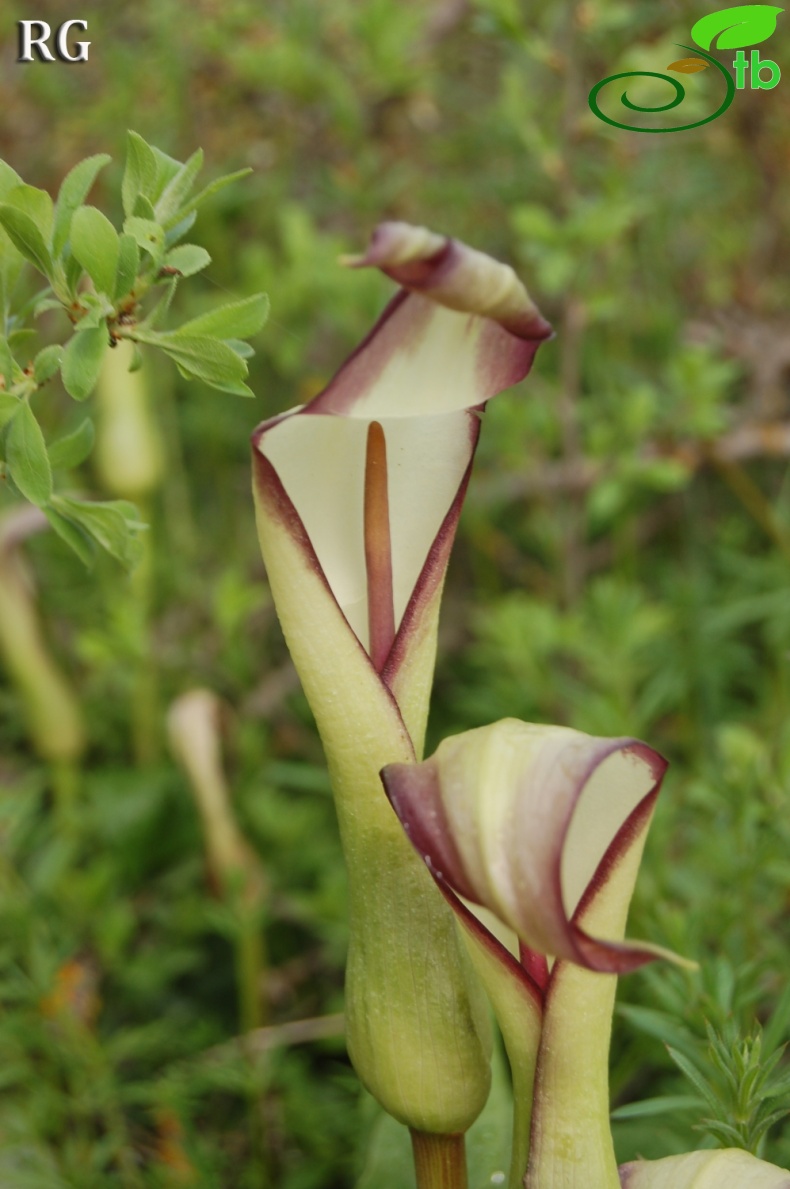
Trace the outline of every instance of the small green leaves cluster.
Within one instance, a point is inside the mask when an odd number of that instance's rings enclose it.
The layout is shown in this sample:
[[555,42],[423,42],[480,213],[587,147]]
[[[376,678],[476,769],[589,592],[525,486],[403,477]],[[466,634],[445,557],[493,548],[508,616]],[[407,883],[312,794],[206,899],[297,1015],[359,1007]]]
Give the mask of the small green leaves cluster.
[[[180,163],[130,131],[121,192],[124,216],[120,230],[86,198],[100,170],[111,160],[103,153],[81,161],[64,177],[55,202],[47,192],[26,184],[8,164],[0,160],[0,473],[17,493],[43,509],[54,529],[88,562],[97,544],[126,564],[134,563],[136,533],[141,527],[134,507],[122,501],[90,502],[57,492],[52,472],[72,470],[89,455],[94,440],[90,417],[68,434],[46,442],[35,406],[36,394],[59,373],[65,391],[76,401],[86,401],[95,388],[106,353],[123,338],[161,350],[173,360],[182,375],[235,395],[252,396],[245,381],[251,348],[245,340],[260,331],[269,310],[263,293],[222,306],[172,329],[163,328],[179,281],[203,270],[211,256],[197,244],[182,242],[192,227],[201,203],[249,170],[222,176],[194,194],[203,159],[200,149]],[[64,312],[70,325],[67,340],[35,349],[37,334],[28,324],[53,308]],[[13,303],[25,264],[42,274],[47,284],[25,302]],[[138,351],[131,367],[141,364]]]
[[708,1044],[705,1063],[696,1061],[668,1045],[669,1055],[699,1093],[699,1105],[709,1113],[697,1126],[724,1147],[738,1147],[760,1156],[766,1134],[772,1126],[790,1113],[790,1070],[780,1067],[785,1045],[775,1047],[768,1043],[759,1026],[748,1036],[742,1037],[735,1022],[731,1018],[720,1031],[707,1023]]
[[[696,1120],[691,1126],[708,1137],[707,1146],[737,1147],[763,1158],[767,1134],[774,1125],[790,1114],[790,1070],[785,1059],[786,1039],[790,1025],[790,987],[784,989],[763,1027],[755,1020],[753,1003],[755,967],[745,966],[736,971],[724,960],[713,963],[707,973],[714,985],[713,993],[705,993],[699,1006],[705,1015],[690,1028],[677,1018],[683,1015],[674,998],[682,982],[678,980],[674,987],[663,979],[663,998],[668,1011],[621,1004],[618,1012],[640,1031],[663,1041],[668,1055],[693,1088],[693,1093],[669,1094],[621,1106],[612,1112],[613,1121],[644,1119],[681,1112]],[[705,1040],[700,1035],[704,1024]]]

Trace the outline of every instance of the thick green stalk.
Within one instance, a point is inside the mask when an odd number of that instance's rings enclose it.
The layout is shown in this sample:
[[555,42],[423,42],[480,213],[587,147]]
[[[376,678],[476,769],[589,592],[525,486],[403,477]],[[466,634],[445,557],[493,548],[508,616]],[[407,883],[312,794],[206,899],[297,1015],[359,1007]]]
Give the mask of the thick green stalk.
[[52,762],[50,770],[56,813],[59,820],[65,831],[71,830],[75,826],[81,779],[81,769],[79,763],[76,759],[57,759]]
[[265,973],[264,943],[260,923],[255,919],[241,923],[239,934],[236,940],[236,963],[239,1004],[239,1022],[241,1030],[245,1034],[266,1025],[266,1011],[262,992]]
[[468,1189],[468,1184],[464,1138],[464,1134],[446,1135],[438,1135],[411,1130],[411,1135],[415,1166],[417,1189]]

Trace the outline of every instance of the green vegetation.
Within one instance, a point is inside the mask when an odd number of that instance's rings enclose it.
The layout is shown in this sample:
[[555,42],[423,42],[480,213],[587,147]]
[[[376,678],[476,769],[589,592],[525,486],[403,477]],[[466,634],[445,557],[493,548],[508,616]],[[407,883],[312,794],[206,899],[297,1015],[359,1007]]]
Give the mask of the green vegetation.
[[[258,553],[249,488],[249,434],[256,422],[307,399],[325,383],[392,291],[379,275],[341,270],[336,255],[361,249],[380,217],[405,219],[456,235],[515,265],[557,331],[525,385],[491,403],[448,578],[428,752],[448,733],[511,716],[643,738],[672,761],[637,888],[629,931],[700,960],[698,975],[656,965],[621,981],[611,1070],[616,1139],[621,1160],[736,1142],[783,1166],[790,1164],[787,1075],[790,857],[790,531],[788,341],[790,210],[782,167],[788,150],[782,91],[742,92],[722,119],[688,134],[642,137],[605,127],[586,107],[590,86],[620,69],[665,69],[704,10],[693,3],[518,0],[231,3],[144,0],[91,10],[89,63],[7,66],[0,81],[0,156],[33,192],[0,173],[0,224],[24,258],[0,362],[6,469],[0,516],[32,499],[46,514],[0,544],[0,587],[34,632],[66,724],[60,736],[41,728],[11,660],[0,665],[0,1183],[12,1189],[270,1185],[290,1189],[411,1186],[400,1127],[380,1118],[348,1066],[342,1039],[345,879],[322,752],[278,630]],[[256,861],[217,871],[187,778],[167,748],[166,711],[177,696],[200,685],[222,698],[224,766],[236,821]],[[98,388],[100,347],[128,324],[124,301],[142,279],[144,428],[158,461],[146,479],[122,481],[106,454],[109,413]],[[160,206],[175,177],[192,182],[202,145],[207,179],[237,175],[202,204],[189,246],[174,240],[192,212],[187,192]],[[70,266],[48,201],[83,158],[93,158],[68,188],[81,213]],[[486,1185],[482,1149],[509,1112],[502,1070],[471,1149],[472,1189]],[[265,1030],[240,1043],[251,969],[257,971]],[[80,268],[106,296],[68,319]],[[0,33],[9,63],[22,3],[10,0]],[[715,84],[706,70],[686,80],[690,95]],[[769,53],[784,66],[782,16]]]

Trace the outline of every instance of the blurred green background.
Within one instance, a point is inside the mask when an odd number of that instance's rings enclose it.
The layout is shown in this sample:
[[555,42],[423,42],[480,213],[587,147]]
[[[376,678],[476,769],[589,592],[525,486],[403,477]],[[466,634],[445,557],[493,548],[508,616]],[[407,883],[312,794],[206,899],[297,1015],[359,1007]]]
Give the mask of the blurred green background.
[[[54,812],[51,775],[32,749],[17,688],[0,678],[0,1185],[21,1189],[199,1185],[334,1189],[355,1184],[378,1123],[348,1064],[340,1035],[297,1042],[282,1024],[341,1012],[345,931],[343,864],[318,740],[283,646],[260,563],[249,490],[249,434],[256,422],[307,398],[327,381],[391,293],[384,278],[340,269],[337,254],[360,249],[380,218],[403,218],[458,236],[514,264],[557,332],[525,384],[491,403],[447,584],[429,750],[446,734],[507,715],[644,738],[672,761],[636,896],[629,931],[700,959],[697,976],[653,968],[622,981],[611,1068],[613,1104],[691,1093],[661,1043],[684,1044],[705,1063],[705,1020],[743,1039],[765,1023],[775,1044],[785,1039],[789,1005],[790,777],[790,517],[789,76],[774,91],[742,91],[723,118],[695,131],[657,137],[617,131],[596,120],[586,105],[591,85],[619,69],[665,69],[710,4],[637,0],[280,0],[143,0],[125,5],[5,2],[0,30],[0,154],[31,184],[52,190],[81,156],[112,153],[90,199],[115,219],[127,128],[182,160],[202,145],[208,178],[249,165],[255,171],[210,202],[190,237],[210,250],[214,264],[178,294],[180,316],[265,289],[273,310],[249,367],[255,405],[182,380],[164,359],[146,377],[166,451],[165,481],[151,502],[149,608],[143,615],[136,583],[106,558],[90,573],[49,533],[25,546],[49,646],[80,694],[90,739],[75,819],[67,830]],[[163,714],[175,696],[206,685],[223,698],[225,763],[238,819],[271,885],[261,919],[269,967],[262,993],[272,1033],[268,1053],[255,1060],[239,1048],[234,946],[238,923],[207,875],[199,818],[185,778],[167,751]],[[615,1123],[620,1158],[659,1156],[700,1145],[706,1109],[671,1104],[657,1116]],[[16,64],[16,20],[88,19],[89,63]],[[717,107],[716,78],[685,79],[694,113]],[[790,1127],[771,1131],[766,1157],[790,1163]],[[781,20],[762,54],[784,63],[789,42]],[[85,464],[83,489],[103,495],[101,478]],[[64,394],[49,394],[53,422],[70,408]]]

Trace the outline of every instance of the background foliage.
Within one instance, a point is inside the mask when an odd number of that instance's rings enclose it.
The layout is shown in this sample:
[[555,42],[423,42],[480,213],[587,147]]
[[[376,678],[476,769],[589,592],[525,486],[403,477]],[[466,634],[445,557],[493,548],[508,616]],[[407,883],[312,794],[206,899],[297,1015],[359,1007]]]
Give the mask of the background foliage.
[[[6,2],[0,33],[0,155],[29,182],[52,192],[81,156],[111,153],[90,200],[115,219],[127,127],[182,161],[200,144],[210,177],[252,165],[254,172],[207,203],[193,235],[214,262],[176,296],[179,323],[215,304],[267,290],[273,311],[249,367],[256,405],[187,381],[160,355],[145,380],[165,450],[164,480],[148,501],[151,523],[145,591],[107,557],[90,574],[52,533],[25,546],[50,647],[80,695],[89,746],[75,808],[65,821],[55,812],[52,770],[35,756],[17,687],[0,684],[0,1181],[12,1187],[221,1185],[324,1189],[355,1183],[376,1113],[360,1093],[337,1035],[298,1044],[283,1025],[341,1011],[345,880],[320,748],[281,641],[259,561],[249,489],[248,435],[255,422],[312,395],[363,332],[390,292],[382,278],[340,270],[337,252],[359,249],[382,216],[426,223],[515,263],[557,332],[524,387],[492,403],[447,587],[431,738],[508,715],[645,738],[673,762],[638,887],[630,931],[699,958],[699,976],[653,968],[622,981],[611,1078],[620,1158],[666,1155],[737,1133],[751,1143],[766,1103],[728,1094],[727,1053],[738,1080],[787,1040],[788,1004],[790,531],[788,375],[788,80],[769,92],[743,90],[722,120],[679,136],[642,136],[608,129],[587,110],[590,86],[621,68],[664,69],[708,3],[602,0],[394,0],[153,2],[88,7],[90,62],[16,65],[16,19],[64,20],[62,4]],[[166,749],[163,713],[174,696],[197,684],[215,689],[226,703],[225,757],[238,818],[270,882],[261,921],[270,967],[263,990],[271,1031],[263,1058],[239,1049],[233,950],[239,921],[207,876],[198,816],[185,779]],[[776,1121],[761,1153],[790,1164],[790,1128]],[[666,1043],[715,1088],[714,1105],[672,1062]],[[95,498],[114,494],[88,462],[79,481]],[[784,64],[788,40],[781,20],[764,53]],[[69,398],[53,392],[50,417],[65,418]],[[660,1113],[647,1117],[627,1105],[648,1098]]]

